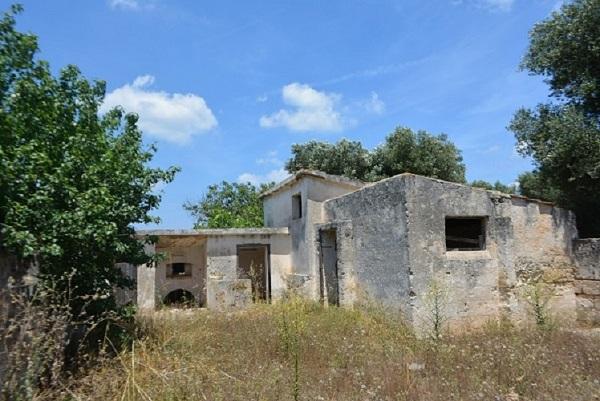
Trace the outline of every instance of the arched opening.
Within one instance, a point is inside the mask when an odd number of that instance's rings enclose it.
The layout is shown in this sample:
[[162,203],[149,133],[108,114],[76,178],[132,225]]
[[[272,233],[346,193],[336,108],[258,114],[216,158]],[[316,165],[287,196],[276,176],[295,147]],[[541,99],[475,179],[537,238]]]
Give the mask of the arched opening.
[[195,306],[195,299],[193,294],[189,291],[182,289],[178,289],[168,293],[164,300],[164,304],[169,306],[184,307],[191,307]]

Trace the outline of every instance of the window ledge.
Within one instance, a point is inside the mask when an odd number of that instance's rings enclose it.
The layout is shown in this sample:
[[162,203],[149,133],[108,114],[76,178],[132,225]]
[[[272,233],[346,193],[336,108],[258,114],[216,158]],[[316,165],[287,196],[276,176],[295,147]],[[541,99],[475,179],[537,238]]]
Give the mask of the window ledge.
[[452,260],[483,260],[492,259],[492,257],[488,251],[489,250],[475,250],[471,251],[446,251],[445,255],[447,259]]

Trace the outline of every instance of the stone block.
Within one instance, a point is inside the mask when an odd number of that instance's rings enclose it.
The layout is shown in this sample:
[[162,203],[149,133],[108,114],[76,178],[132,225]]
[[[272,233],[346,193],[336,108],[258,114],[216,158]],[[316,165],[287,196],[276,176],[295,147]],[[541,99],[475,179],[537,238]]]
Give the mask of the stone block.
[[232,280],[208,280],[207,289],[207,306],[211,309],[222,310],[232,308],[241,308],[249,306],[252,302],[252,294],[251,279],[234,279]]

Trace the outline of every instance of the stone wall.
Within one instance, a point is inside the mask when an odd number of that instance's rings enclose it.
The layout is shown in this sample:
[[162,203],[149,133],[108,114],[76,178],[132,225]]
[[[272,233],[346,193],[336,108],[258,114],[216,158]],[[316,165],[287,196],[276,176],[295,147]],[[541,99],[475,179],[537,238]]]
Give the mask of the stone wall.
[[[412,310],[410,305],[408,236],[407,227],[405,181],[390,179],[338,198],[327,201],[324,205],[325,215],[330,227],[337,229],[338,261],[338,269],[340,273],[340,303],[370,301],[375,301],[401,311],[408,321],[412,319]],[[313,250],[317,252],[318,243]]]
[[[448,293],[447,312],[451,323],[463,325],[478,325],[505,314],[515,322],[530,319],[531,311],[527,296],[534,286],[542,286],[549,299],[549,307],[553,314],[567,320],[575,316],[574,272],[575,267],[571,257],[571,244],[576,235],[575,221],[572,213],[545,203],[443,181],[408,175],[404,178],[407,182],[409,248],[411,272],[411,289],[414,294],[415,315],[427,316],[427,306],[424,301],[432,279],[442,284]],[[485,250],[449,251],[445,249],[445,217],[472,217],[479,216],[485,220]]]
[[[571,244],[576,235],[574,216],[569,212],[545,203],[462,185],[403,173],[325,203],[325,227],[345,226],[343,235],[338,234],[338,263],[341,277],[340,289],[355,288],[355,298],[361,293],[375,300],[401,309],[407,320],[417,328],[429,319],[428,301],[433,283],[442,289],[445,314],[452,326],[478,325],[505,315],[517,322],[531,318],[531,308],[527,299],[528,291],[538,285],[547,289],[550,310],[556,316],[572,321],[575,315],[574,266],[572,259]],[[481,219],[486,244],[479,250],[446,250],[446,217]]]
[[579,239],[574,241],[573,247],[573,251],[577,267],[575,285],[575,289],[577,296],[577,318],[579,322],[584,325],[600,325],[600,237],[593,239]]

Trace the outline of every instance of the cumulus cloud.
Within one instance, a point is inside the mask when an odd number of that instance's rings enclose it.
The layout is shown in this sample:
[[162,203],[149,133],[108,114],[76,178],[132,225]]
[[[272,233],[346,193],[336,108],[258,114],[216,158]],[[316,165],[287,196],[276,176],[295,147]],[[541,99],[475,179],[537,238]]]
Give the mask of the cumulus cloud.
[[287,178],[289,174],[284,168],[280,168],[275,170],[272,170],[265,174],[255,174],[246,172],[242,174],[238,177],[238,182],[243,183],[250,183],[254,185],[258,185],[262,183],[279,182]]
[[149,87],[153,85],[155,78],[149,74],[136,77],[132,84],[127,84],[107,94],[104,102],[101,108],[101,112],[105,112],[114,107],[121,106],[128,112],[136,112],[139,116],[139,127],[147,134],[168,141],[178,143],[186,143],[195,135],[207,132],[218,125],[217,119],[202,97],[192,94],[169,93],[162,91],[153,91]]
[[282,96],[284,103],[291,107],[287,109],[282,109],[270,115],[262,116],[259,121],[260,126],[265,128],[284,127],[291,131],[302,132],[310,131],[331,132],[341,131],[343,128],[342,115],[335,109],[341,97],[337,94],[321,92],[316,90],[308,85],[297,83],[292,83],[283,87],[282,92]]

